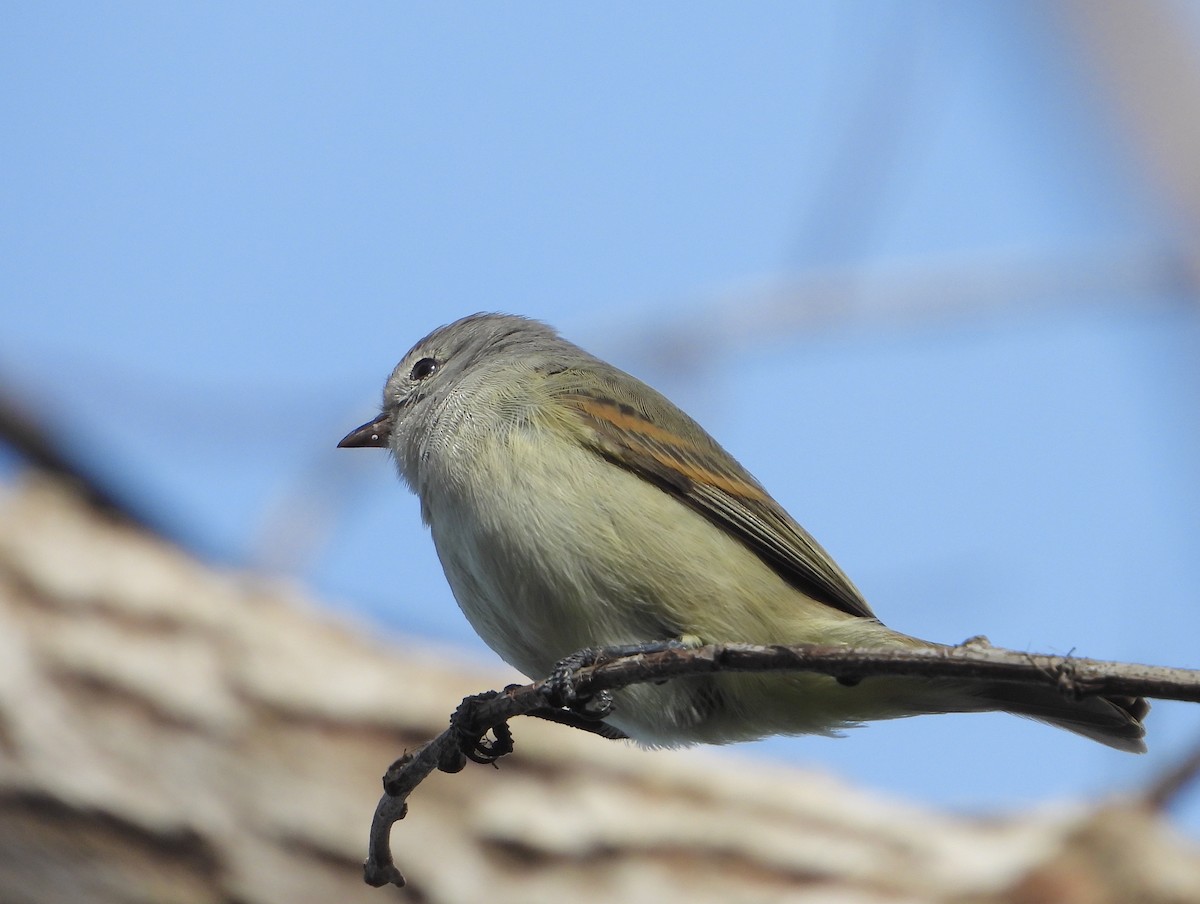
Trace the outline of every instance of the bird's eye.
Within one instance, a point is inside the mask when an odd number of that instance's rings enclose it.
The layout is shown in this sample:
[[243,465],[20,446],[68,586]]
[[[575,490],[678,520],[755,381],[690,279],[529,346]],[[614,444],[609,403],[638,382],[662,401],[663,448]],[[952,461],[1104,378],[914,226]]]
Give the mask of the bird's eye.
[[421,381],[429,377],[437,370],[439,363],[436,359],[427,357],[419,360],[415,363],[410,373],[410,379],[414,381]]

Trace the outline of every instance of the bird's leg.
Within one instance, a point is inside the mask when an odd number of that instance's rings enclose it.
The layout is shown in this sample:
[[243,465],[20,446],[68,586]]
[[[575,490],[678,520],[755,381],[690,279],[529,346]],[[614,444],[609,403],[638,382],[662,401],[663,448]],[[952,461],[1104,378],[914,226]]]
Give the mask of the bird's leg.
[[595,721],[603,719],[612,711],[613,699],[611,692],[604,690],[591,694],[581,692],[576,674],[581,669],[621,657],[662,652],[673,649],[683,649],[696,645],[689,638],[682,641],[674,639],[615,645],[606,647],[589,647],[573,653],[557,662],[544,683],[544,692],[549,706],[558,709],[565,709],[586,720]]
[[[489,728],[479,729],[476,718],[477,706],[498,696],[499,692],[490,691],[465,698],[451,717],[451,725],[459,735],[461,756],[480,764],[494,764],[497,760],[513,752],[513,737],[506,722],[490,727],[493,736],[492,741],[486,738]],[[438,764],[442,771],[455,772],[462,768],[462,762],[456,757],[454,761]]]

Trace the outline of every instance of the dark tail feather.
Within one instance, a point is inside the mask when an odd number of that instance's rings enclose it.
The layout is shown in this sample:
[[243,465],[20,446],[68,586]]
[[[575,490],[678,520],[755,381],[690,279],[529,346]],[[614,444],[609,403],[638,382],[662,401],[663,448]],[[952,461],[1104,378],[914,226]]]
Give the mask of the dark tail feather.
[[988,686],[981,695],[991,708],[1002,709],[1014,714],[1029,717],[1089,738],[1112,748],[1135,753],[1143,753],[1147,750],[1144,741],[1145,731],[1142,720],[1151,708],[1144,698],[1124,697],[1088,697],[1073,701],[1054,688],[1011,684],[994,684]]

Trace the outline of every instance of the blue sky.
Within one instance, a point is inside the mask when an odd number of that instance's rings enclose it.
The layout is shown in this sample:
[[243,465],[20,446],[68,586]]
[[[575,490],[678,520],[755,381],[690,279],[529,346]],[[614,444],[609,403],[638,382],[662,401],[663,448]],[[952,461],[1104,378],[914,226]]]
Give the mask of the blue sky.
[[[495,662],[458,615],[416,511],[382,454],[333,451],[337,438],[372,414],[385,375],[410,344],[434,326],[475,310],[503,309],[548,319],[579,343],[653,382],[706,424],[832,552],[889,625],[944,642],[983,632],[1005,647],[1194,665],[1198,563],[1197,307],[1171,271],[1178,235],[1063,23],[1039,3],[824,3],[550,5],[29,4],[10,6],[0,42],[0,98],[6,178],[0,185],[0,273],[5,309],[0,375],[60,424],[68,446],[205,556],[223,563],[284,562],[332,604],[393,632],[461,645],[470,659]],[[1137,786],[1200,740],[1200,709],[1159,703],[1150,721],[1151,755],[1136,759],[1006,716],[925,718],[869,727],[842,739],[776,739],[738,751],[827,768],[885,791],[958,807],[995,806]],[[1200,828],[1200,801],[1189,800],[1180,818]]]

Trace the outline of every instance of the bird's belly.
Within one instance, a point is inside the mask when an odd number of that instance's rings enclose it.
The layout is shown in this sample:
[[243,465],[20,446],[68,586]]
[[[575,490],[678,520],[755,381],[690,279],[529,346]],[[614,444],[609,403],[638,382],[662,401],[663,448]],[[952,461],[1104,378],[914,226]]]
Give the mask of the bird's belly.
[[845,621],[845,616],[798,593],[743,543],[656,486],[580,446],[559,441],[557,454],[547,456],[534,435],[516,434],[488,453],[476,452],[468,465],[475,469],[471,480],[441,482],[456,489],[425,498],[435,545],[457,601],[480,636],[509,662],[529,675],[542,676],[557,660],[583,647],[690,636],[706,641],[799,642],[830,619]]
[[[470,489],[424,497],[436,548],[457,601],[475,630],[501,657],[531,678],[545,677],[561,658],[587,647],[689,637],[705,642],[838,642],[840,631],[884,630],[875,620],[854,618],[799,594],[741,542],[661,489],[577,446],[555,457],[554,465],[510,442],[504,467],[488,468],[487,456],[477,456],[474,463],[489,479],[469,481]],[[838,698],[854,696],[820,676],[782,678],[724,675],[639,686],[619,693],[612,722],[643,743],[668,744],[737,740],[782,731],[822,731],[840,725]]]
[[[531,677],[543,677],[559,659],[581,648],[676,636],[680,630],[662,611],[658,581],[646,572],[646,559],[631,552],[644,543],[643,531],[665,529],[652,524],[668,498],[660,490],[582,450],[575,466],[510,469],[492,477],[487,486],[432,509],[430,521],[434,542],[456,600],[478,634],[504,659]],[[630,507],[643,509],[638,525],[631,524]],[[645,502],[645,495],[663,497]]]

